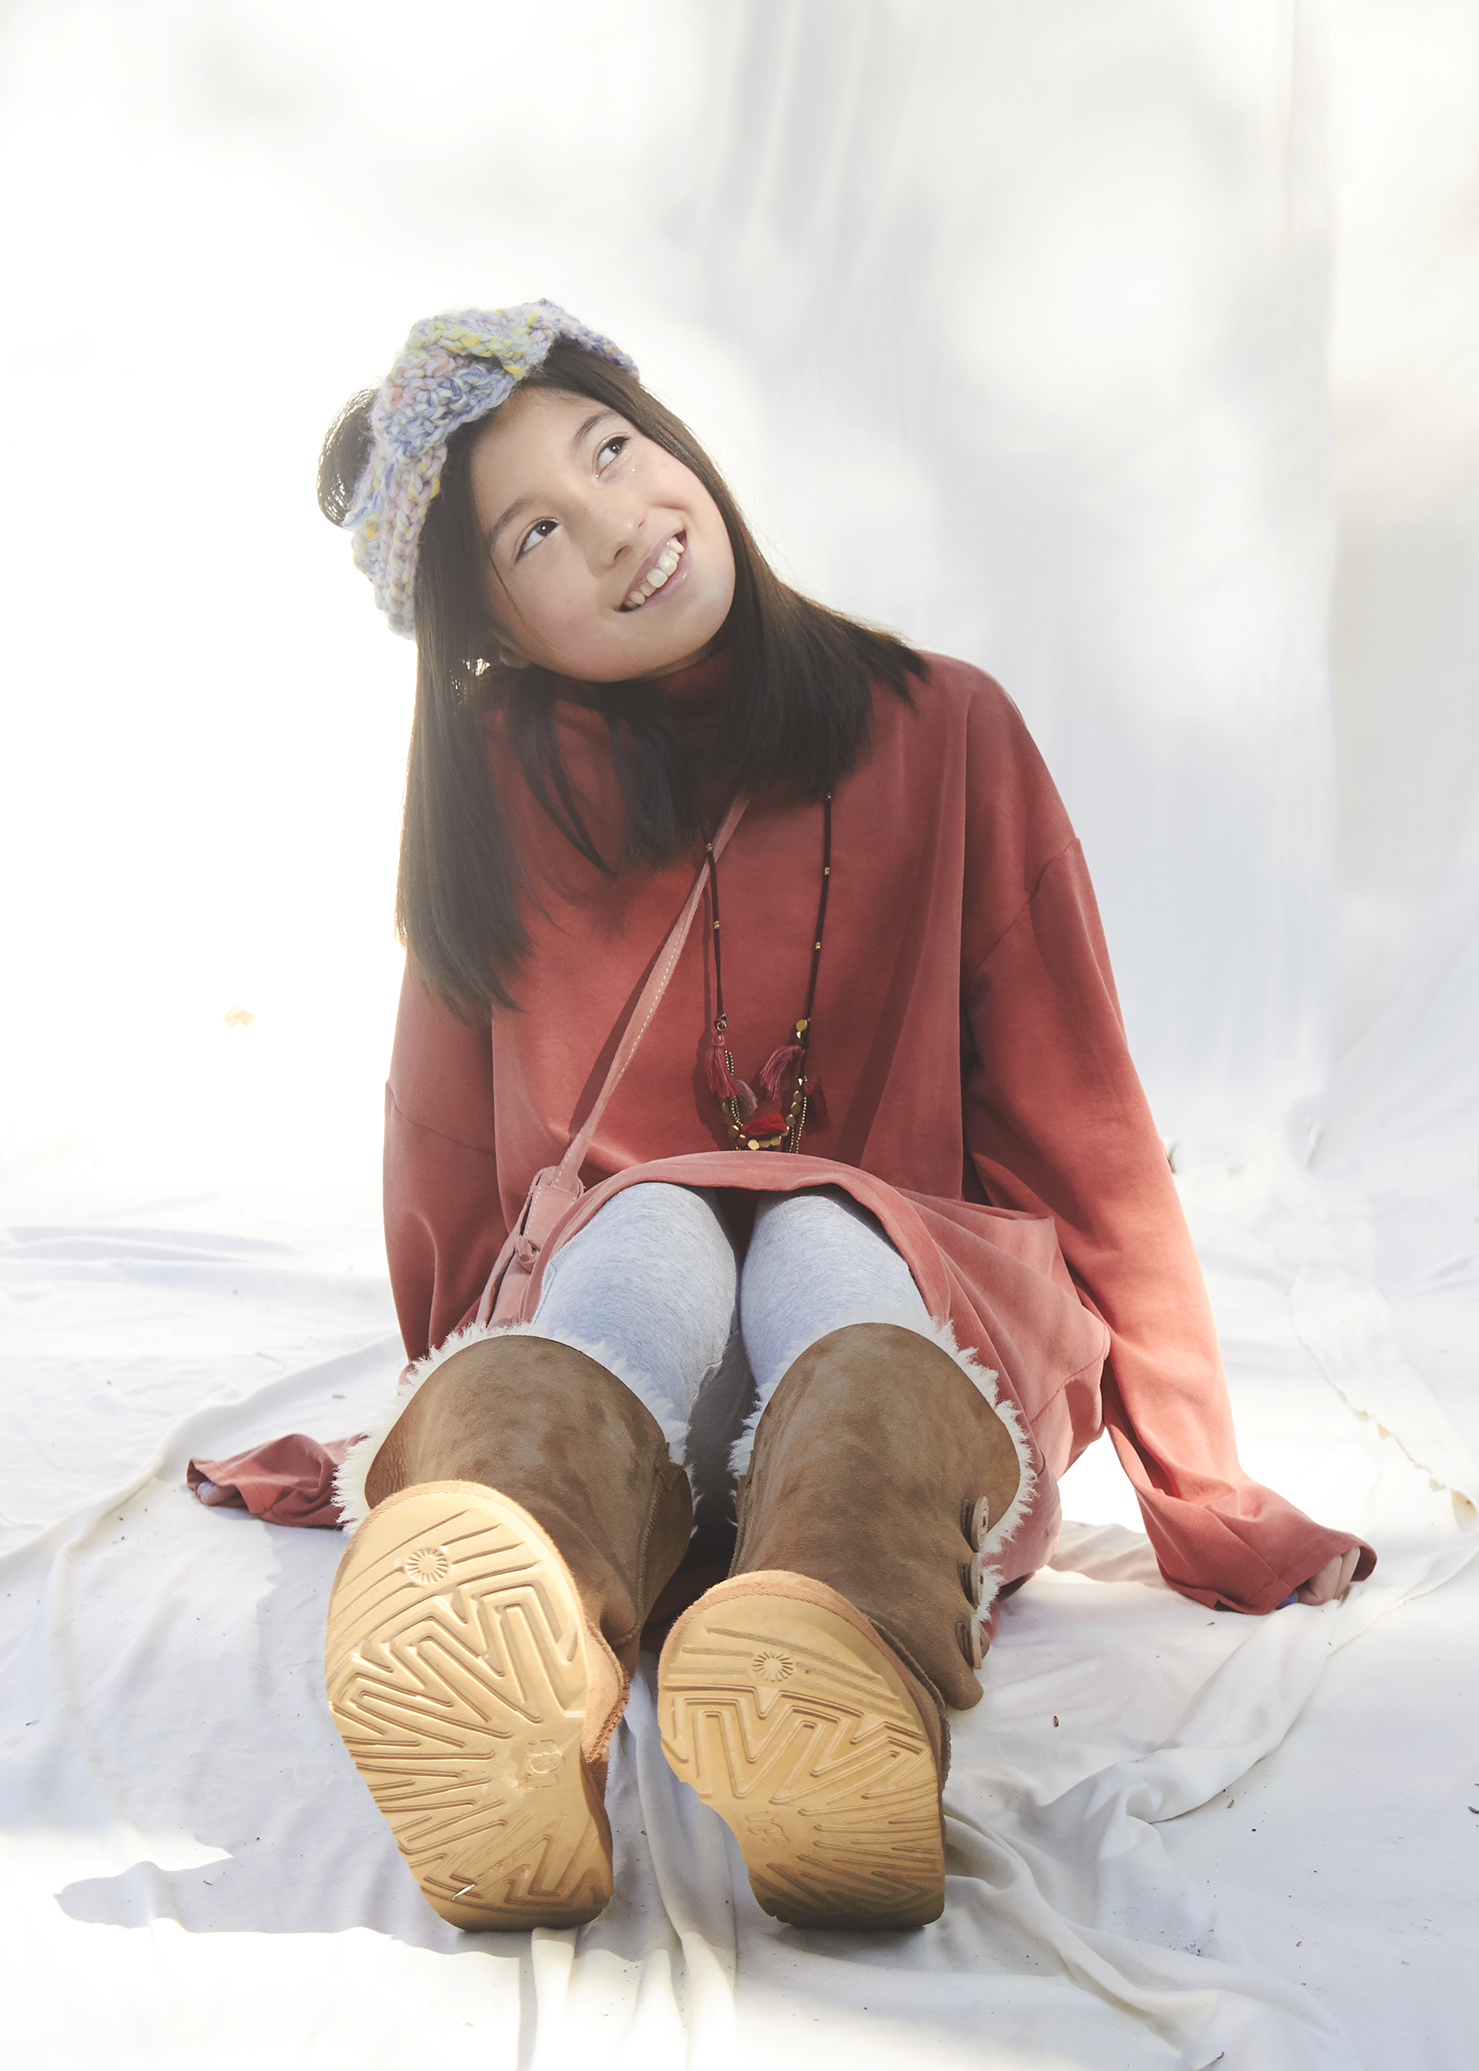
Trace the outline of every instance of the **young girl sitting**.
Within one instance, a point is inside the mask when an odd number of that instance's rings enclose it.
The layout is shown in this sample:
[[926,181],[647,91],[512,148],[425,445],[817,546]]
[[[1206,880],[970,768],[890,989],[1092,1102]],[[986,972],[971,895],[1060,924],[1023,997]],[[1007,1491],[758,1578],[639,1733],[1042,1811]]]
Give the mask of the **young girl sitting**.
[[[586,1922],[612,1892],[605,1758],[658,1594],[672,1622],[657,1671],[664,1754],[734,1831],[761,1906],[794,1924],[909,1927],[940,1915],[949,1710],[973,1706],[1000,1599],[1050,1557],[1059,1526],[1058,1476],[1107,1427],[1171,1588],[1248,1614],[1339,1597],[1375,1556],[1243,1475],[1207,1297],[1163,1150],[1129,1057],[1080,845],[1015,707],[987,676],[839,616],[787,589],[765,563],[714,466],[615,347],[546,302],[419,323],[381,388],[347,406],[325,443],[319,496],[418,662],[398,901],[408,961],[387,1099],[386,1228],[394,1296],[412,1368],[394,1417],[351,1452],[339,1479],[350,1539],[330,1604],[326,1675],[335,1722],[429,1901],[445,1919],[478,1929]],[[687,1462],[733,1439],[739,1527],[727,1578],[702,1591]],[[700,1505],[702,1554],[722,1538],[728,1489]]]

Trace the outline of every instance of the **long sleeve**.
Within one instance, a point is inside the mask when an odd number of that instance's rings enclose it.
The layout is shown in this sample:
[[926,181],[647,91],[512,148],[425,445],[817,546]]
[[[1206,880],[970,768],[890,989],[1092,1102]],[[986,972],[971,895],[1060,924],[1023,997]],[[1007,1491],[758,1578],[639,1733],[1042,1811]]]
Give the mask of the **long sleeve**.
[[[1162,1146],[1129,1055],[1093,892],[1077,841],[1070,841],[1046,863],[1016,917],[991,947],[966,986],[965,1009],[975,1054],[965,1089],[966,1142],[977,1173],[993,1204],[1053,1215],[1068,1269],[1111,1330],[1112,1349],[1102,1391],[1105,1422],[1132,1483],[1163,1575],[1173,1588],[1204,1603],[1266,1613],[1356,1539],[1324,1528],[1244,1474],[1238,1460],[1223,1366],[1205,1287]],[[1363,1546],[1357,1576],[1371,1572],[1376,1556]]]
[[475,1306],[506,1234],[497,1179],[491,1052],[488,1030],[465,1026],[438,1006],[409,967],[402,988],[386,1102],[384,1165],[384,1223],[392,1289],[406,1351],[413,1360],[442,1341]]

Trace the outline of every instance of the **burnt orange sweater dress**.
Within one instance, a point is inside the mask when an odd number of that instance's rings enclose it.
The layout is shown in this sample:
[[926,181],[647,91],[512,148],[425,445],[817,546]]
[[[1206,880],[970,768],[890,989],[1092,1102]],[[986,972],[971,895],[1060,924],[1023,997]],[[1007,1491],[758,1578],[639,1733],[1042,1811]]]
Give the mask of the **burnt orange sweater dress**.
[[[1015,707],[992,679],[959,662],[933,657],[913,709],[880,690],[869,757],[834,793],[831,891],[808,1068],[825,1090],[826,1121],[807,1125],[804,1156],[734,1151],[700,1061],[714,1013],[710,935],[702,908],[653,1022],[603,1117],[582,1175],[588,1190],[546,1249],[545,1260],[621,1186],[651,1180],[753,1191],[840,1185],[877,1216],[907,1261],[930,1311],[997,1372],[1033,1437],[1038,1498],[1004,1555],[1004,1584],[1043,1563],[1059,1530],[1056,1478],[1106,1426],[1133,1485],[1165,1579],[1200,1602],[1266,1613],[1355,1538],[1320,1526],[1240,1470],[1214,1320],[1163,1147],[1130,1058],[1089,875],[1065,810]],[[612,882],[578,854],[528,793],[496,712],[487,720],[491,766],[531,879],[524,909],[533,949],[512,985],[519,1005],[474,1030],[445,1015],[407,975],[386,1098],[385,1215],[392,1286],[408,1354],[418,1357],[469,1316],[536,1170],[556,1164],[596,1099],[627,1014],[692,884],[699,856]],[[821,857],[821,807],[775,791],[753,800],[721,863],[726,1005],[737,1072],[747,1078],[790,1032],[804,999]],[[555,709],[564,761],[589,829],[607,856],[619,849],[625,817],[605,723],[574,684]],[[727,666],[722,656],[663,684],[691,738],[711,732]]]

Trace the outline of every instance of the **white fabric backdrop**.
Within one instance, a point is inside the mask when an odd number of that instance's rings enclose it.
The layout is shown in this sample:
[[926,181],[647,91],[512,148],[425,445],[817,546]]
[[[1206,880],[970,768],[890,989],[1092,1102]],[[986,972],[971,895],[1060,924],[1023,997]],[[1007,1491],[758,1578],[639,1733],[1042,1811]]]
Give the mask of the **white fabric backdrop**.
[[[1472,2066],[1473,1815],[1460,1673],[1479,1605],[1469,1554],[1474,1508],[1479,974],[1479,492],[1479,13],[1468,0],[1043,0],[712,0],[623,25],[587,0],[544,11],[454,0],[420,18],[373,0],[52,0],[12,7],[0,28],[0,148],[8,210],[5,762],[10,944],[4,1250],[7,2019],[27,2063],[475,2063],[795,2061],[843,2039],[855,2063]],[[1248,1625],[1204,1615],[1154,1584],[1112,1459],[1075,1469],[1061,1566],[1015,1598],[951,1782],[953,1905],[939,1931],[897,1942],[795,1935],[758,1915],[720,1832],[666,1777],[640,1690],[613,1772],[624,1896],[583,1936],[456,1937],[422,1908],[332,1738],[316,1651],[336,1543],[190,1507],[182,1461],[286,1429],[351,1430],[396,1363],[377,1223],[378,1098],[399,966],[387,925],[411,668],[311,500],[312,456],[328,416],[429,309],[545,293],[612,333],[712,447],[784,570],[823,597],[992,668],[1022,705],[1087,842],[1137,1055],[1177,1164],[1223,1327],[1250,1469],[1380,1543],[1379,1574],[1344,1609]]]

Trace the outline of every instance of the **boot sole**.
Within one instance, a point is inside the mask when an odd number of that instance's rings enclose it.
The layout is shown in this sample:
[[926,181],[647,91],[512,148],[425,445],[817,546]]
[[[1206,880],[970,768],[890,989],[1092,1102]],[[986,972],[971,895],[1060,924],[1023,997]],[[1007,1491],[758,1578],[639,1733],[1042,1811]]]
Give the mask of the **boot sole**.
[[517,1503],[480,1484],[453,1482],[413,1486],[383,1501],[354,1535],[340,1565],[330,1602],[325,1679],[333,1721],[429,1904],[443,1919],[464,1928],[503,1929],[579,1925],[599,1915],[611,1896],[611,1836],[601,1796],[581,1754],[588,1683],[584,1613],[567,1566],[547,1534]]
[[[659,1712],[664,1752],[672,1770],[724,1819],[738,1842],[757,1902],[770,1915],[797,1926],[912,1928],[939,1918],[944,1904],[943,1834],[937,1762],[918,1708],[882,1643],[857,1629],[858,1614],[840,1598],[837,1610],[775,1594],[726,1594],[695,1605],[673,1628],[660,1665]],[[811,1583],[807,1594],[834,1594]]]

